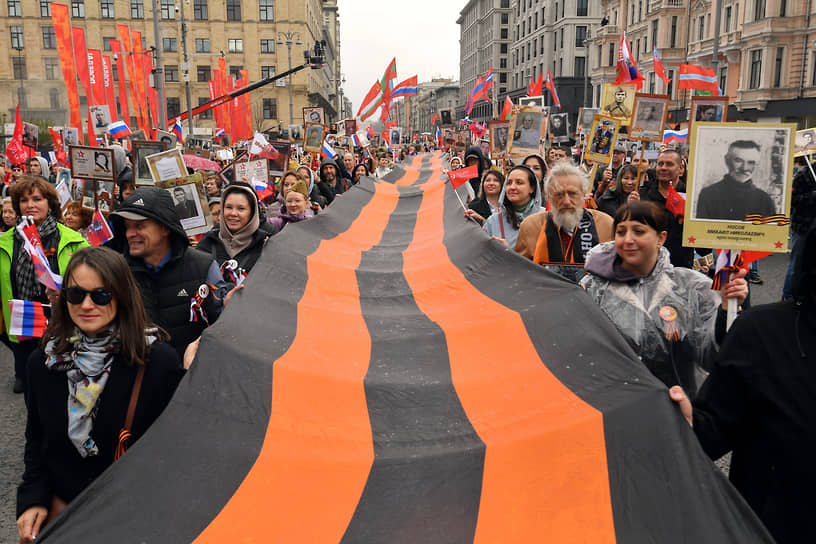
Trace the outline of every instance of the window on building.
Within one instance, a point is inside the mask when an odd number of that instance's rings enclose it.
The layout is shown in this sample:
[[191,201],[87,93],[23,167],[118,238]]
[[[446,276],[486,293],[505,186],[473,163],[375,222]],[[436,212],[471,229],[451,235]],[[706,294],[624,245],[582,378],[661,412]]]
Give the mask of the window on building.
[[[201,119],[213,119],[213,110],[211,109],[204,112],[200,113],[197,117]],[[206,97],[198,97],[198,105],[200,106],[205,104],[211,100],[208,96]]]
[[544,54],[544,50],[545,42],[542,36],[542,38],[540,41],[540,54],[542,55]]
[[259,0],[259,17],[260,21],[273,21],[274,19],[273,0]]
[[728,67],[724,66],[720,67],[719,76],[719,86],[722,91],[727,94],[727,81]]
[[59,79],[61,75],[61,71],[59,62],[58,58],[48,57],[44,58],[45,72],[45,80],[55,80]]
[[236,80],[240,78],[241,76],[240,72],[244,69],[242,65],[231,65],[233,66],[229,66],[229,74]]
[[8,6],[8,17],[21,17],[22,15],[21,0],[8,0],[7,4]]
[[588,0],[577,0],[577,7],[576,16],[587,16],[588,12]]
[[115,17],[114,12],[114,0],[100,0],[100,17],[103,19],[112,19]]
[[163,51],[168,52],[177,52],[177,38],[170,38],[164,37],[166,38],[162,38],[162,43]]
[[554,20],[557,21],[558,19],[558,2],[556,2],[554,8]]
[[731,24],[732,8],[731,6],[727,6],[725,10],[725,14],[724,29],[725,33],[730,32],[731,28]]
[[507,54],[507,47],[508,47],[506,43],[502,43],[501,45],[500,43],[500,54]]
[[526,48],[526,59],[528,62],[531,58],[531,44],[532,43],[528,42]]
[[755,0],[754,8],[754,20],[759,20],[765,18],[765,8],[766,0]]
[[53,26],[43,26],[42,29],[43,49],[56,49],[56,39],[55,30]]
[[703,40],[704,37],[705,19],[702,15],[698,19],[698,40]]
[[178,65],[164,65],[164,75],[165,73],[164,81],[169,82],[179,82],[179,70]]
[[677,48],[677,30],[678,16],[672,16],[671,20],[670,43],[670,48]]
[[532,49],[532,54],[533,58],[537,57],[537,38],[533,40]]
[[277,119],[277,106],[276,99],[272,98],[263,98],[263,119]]
[[52,87],[49,91],[49,96],[50,108],[54,110],[60,109],[60,100],[59,98],[60,94],[58,90]]
[[208,20],[208,5],[207,0],[194,0],[193,4],[193,8],[194,20]]
[[581,56],[575,56],[574,59],[574,70],[573,77],[585,77],[585,57]]
[[20,50],[24,48],[24,43],[23,26],[10,26],[9,29],[11,44],[11,48],[15,50]]
[[779,16],[782,17],[786,16],[786,10],[787,4],[786,0],[779,0]]
[[505,25],[507,25],[509,22],[509,17],[507,13],[502,13],[500,17],[500,24]]
[[275,52],[275,40],[269,39],[261,39],[260,42],[260,53],[270,54]]
[[656,90],[655,88],[656,82],[655,72],[650,72],[648,75],[648,92],[651,94],[655,94]]
[[500,7],[504,9],[506,9],[510,7],[510,1],[508,0],[501,0]]
[[179,116],[181,112],[180,101],[180,97],[166,97],[166,115],[168,119]]
[[243,39],[228,39],[228,51],[231,53],[243,53]]
[[111,66],[111,70],[112,80],[116,82],[119,81],[118,74],[118,67],[117,65],[114,61]]
[[241,4],[240,0],[226,0],[227,20],[230,21],[241,21]]
[[640,54],[640,47],[641,41],[642,40],[638,39],[636,41],[636,45],[634,49],[635,60],[639,60]]
[[51,0],[40,0],[40,7],[41,17],[51,17],[51,12],[50,8]]
[[111,41],[116,39],[117,38],[107,37],[103,37],[103,50],[106,51],[112,51],[111,42]]
[[782,73],[784,52],[784,47],[778,47],[776,51],[775,63],[774,68],[774,87],[777,88],[781,86]]
[[522,21],[521,28],[521,37],[524,37],[525,35],[525,31],[526,21]]
[[586,39],[587,30],[586,26],[579,25],[575,27],[575,47],[584,47],[584,43]]
[[503,72],[499,74],[499,82],[502,83],[507,83],[507,73]]
[[207,82],[212,79],[211,68],[210,66],[205,66],[199,65],[196,70],[197,72],[197,82]]
[[195,43],[196,53],[206,53],[210,52],[210,40],[207,38],[196,38]]
[[658,43],[658,19],[652,21],[651,26],[651,34],[652,34],[651,38],[652,46],[653,48],[657,47]]
[[641,21],[642,19],[642,0],[639,0],[638,3],[638,21]]
[[19,80],[27,79],[26,72],[25,57],[18,56],[14,56],[12,59],[13,74],[13,78]]
[[275,76],[276,70],[274,66],[261,66],[261,78],[264,79]]
[[752,50],[751,55],[749,89],[756,89],[760,87],[761,83],[762,61],[762,50]]
[[85,7],[84,0],[72,0],[72,17],[83,18],[85,17]]
[[161,0],[160,7],[160,18],[166,20],[170,20],[175,18],[175,7],[174,0]]
[[672,69],[667,70],[667,76],[669,81],[666,87],[666,93],[669,97],[669,99],[674,99],[673,90],[674,92],[674,75],[675,71]]
[[608,54],[608,61],[607,66],[614,66],[615,64],[615,47],[616,47],[614,43],[610,43],[609,45]]
[[538,12],[535,12],[534,17],[534,26],[530,28],[538,28]]
[[501,28],[500,31],[500,39],[508,39],[508,29],[506,28]]
[[507,67],[507,63],[506,58],[501,58],[500,61],[500,68],[503,69]]
[[[564,76],[563,75],[563,58],[559,58],[558,63],[558,72],[557,70],[558,77]],[[542,68],[542,73],[543,71],[543,66]]]
[[595,67],[598,68],[601,66],[602,60],[603,46],[598,44],[597,49],[596,63]]
[[131,19],[144,19],[144,0],[131,0],[130,4],[131,10]]

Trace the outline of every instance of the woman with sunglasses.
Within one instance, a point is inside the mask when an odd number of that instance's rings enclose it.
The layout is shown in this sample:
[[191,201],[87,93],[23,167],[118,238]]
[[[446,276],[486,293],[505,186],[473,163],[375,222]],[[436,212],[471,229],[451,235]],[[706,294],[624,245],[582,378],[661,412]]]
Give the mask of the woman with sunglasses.
[[[77,251],[65,272],[62,289],[52,308],[52,316],[40,346],[28,360],[27,419],[23,477],[17,493],[18,530],[21,542],[31,542],[39,533],[44,521],[54,515],[115,461],[125,448],[143,435],[169,402],[183,373],[175,350],[164,342],[166,335],[147,320],[138,287],[125,260],[120,254],[104,247],[90,247]],[[119,438],[124,429],[131,433],[128,441]],[[129,405],[135,399],[133,416],[128,416]]]
[[[18,217],[26,216],[32,219],[36,227],[46,257],[53,272],[63,274],[73,254],[88,244],[79,233],[58,222],[62,218],[59,197],[54,187],[46,179],[35,176],[23,176],[11,189],[12,206]],[[0,235],[0,302],[7,334],[11,325],[9,301],[13,299],[49,304],[49,295],[37,278],[32,260],[24,248],[23,238],[15,228]],[[25,362],[38,343],[36,339],[21,340],[9,333],[9,339],[12,343],[15,363],[14,393],[23,393],[25,386]]]

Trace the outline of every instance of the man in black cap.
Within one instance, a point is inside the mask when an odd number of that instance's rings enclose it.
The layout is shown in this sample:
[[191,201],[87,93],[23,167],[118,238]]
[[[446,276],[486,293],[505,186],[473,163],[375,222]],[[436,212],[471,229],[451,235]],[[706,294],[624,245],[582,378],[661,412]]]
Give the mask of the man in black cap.
[[230,285],[224,282],[218,266],[209,254],[189,247],[188,237],[182,227],[171,196],[167,190],[154,187],[138,187],[110,217],[115,235],[110,245],[123,253],[137,282],[148,317],[171,335],[170,343],[177,351],[181,361],[187,345],[196,339],[207,326],[218,318],[223,308],[222,303]]

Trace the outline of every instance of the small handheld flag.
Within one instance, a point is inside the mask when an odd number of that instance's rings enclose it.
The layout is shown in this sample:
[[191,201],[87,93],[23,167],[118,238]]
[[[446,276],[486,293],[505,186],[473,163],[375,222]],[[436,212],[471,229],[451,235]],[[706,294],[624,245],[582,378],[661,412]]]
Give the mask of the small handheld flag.
[[17,336],[19,340],[42,337],[47,327],[47,320],[44,310],[44,305],[38,302],[27,301],[15,299],[10,299],[8,303],[10,307],[10,315],[9,334]]
[[560,100],[553,81],[549,69],[547,72],[547,77],[545,85],[548,90],[552,95],[553,103],[557,106],[560,111],[561,105]]
[[708,91],[717,96],[721,95],[716,74],[714,70],[710,68],[704,68],[700,66],[688,64],[681,64],[678,79],[678,89],[692,89],[704,91]]
[[668,85],[669,79],[662,64],[662,60],[656,46],[653,50],[654,71],[656,75],[663,81],[664,85]]
[[510,120],[512,113],[512,109],[513,105],[509,95],[507,95],[500,116],[500,120]]
[[219,141],[224,137],[226,133],[224,129],[222,128],[217,128],[216,131],[215,135],[215,139]]
[[617,77],[614,84],[629,83],[635,83],[639,91],[642,87],[644,78],[640,73],[632,57],[626,38],[625,31],[621,38],[619,45],[617,68]]
[[321,153],[321,158],[333,158],[336,154],[336,152],[332,146],[328,143],[328,139],[324,139],[322,148]]
[[432,116],[431,121],[431,125],[434,125],[438,119],[438,113],[436,113]]
[[478,165],[474,165],[447,172],[448,177],[454,189],[458,188],[471,179],[478,176]]
[[173,125],[169,131],[176,135],[177,139],[178,142],[182,142],[182,127],[178,118],[176,118]]
[[91,223],[86,230],[86,237],[89,243],[95,246],[99,246],[113,238],[113,234],[108,224],[100,210],[96,210],[91,222]]
[[25,250],[29,255],[34,266],[37,279],[46,287],[58,291],[60,290],[62,282],[62,277],[52,271],[43,250],[42,244],[35,224],[28,217],[24,217],[16,227],[23,240]]
[[436,130],[436,132],[435,137],[438,148],[442,149],[443,145],[442,137],[441,134],[440,129],[437,125]]
[[131,131],[127,124],[123,121],[116,121],[108,124],[108,131],[110,135],[114,138],[119,139],[123,139],[131,135]]
[[663,137],[663,143],[667,143],[666,144],[677,141],[686,141],[688,138],[688,128],[680,130],[672,130],[668,129],[664,130]]

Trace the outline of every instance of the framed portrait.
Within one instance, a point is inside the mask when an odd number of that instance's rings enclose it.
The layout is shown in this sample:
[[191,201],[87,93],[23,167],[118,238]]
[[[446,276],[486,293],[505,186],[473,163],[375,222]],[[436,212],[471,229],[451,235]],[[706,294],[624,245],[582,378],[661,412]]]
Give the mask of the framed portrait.
[[159,187],[166,189],[171,195],[175,209],[180,219],[182,227],[188,235],[194,235],[206,232],[212,228],[212,220],[203,183],[201,174],[197,173],[187,176],[158,183]]
[[322,149],[323,137],[326,127],[322,124],[306,123],[304,130],[303,141],[303,149],[308,152],[315,152],[320,153]]
[[303,125],[297,124],[288,125],[289,142],[295,142],[300,143],[303,138]]
[[794,157],[809,155],[816,152],[816,129],[812,128],[807,129],[796,131],[794,150]]
[[637,86],[633,83],[616,84],[610,83],[605,83],[600,114],[609,117],[613,117],[619,120],[621,125],[628,126],[631,120],[637,90]]
[[30,147],[36,149],[38,145],[38,138],[39,128],[37,125],[27,122],[23,122],[23,131],[22,142],[24,146]]
[[149,171],[156,185],[168,181],[180,178],[187,176],[187,169],[183,159],[181,150],[177,148],[173,148],[161,152],[149,155],[145,157]]
[[453,149],[457,152],[463,152],[468,147],[470,140],[470,132],[467,130],[460,130],[455,133],[454,140]]
[[398,147],[401,145],[403,128],[401,127],[393,127],[388,129],[389,139],[389,145]]
[[96,181],[95,207],[106,216],[113,210],[114,205],[114,201],[113,197],[114,193],[114,182],[104,181]]
[[90,180],[84,180],[81,185],[82,187],[81,206],[86,209],[94,211],[96,210],[96,195],[97,191],[96,189],[97,181],[88,179]]
[[537,96],[533,97],[527,96],[523,96],[518,99],[519,106],[532,106],[544,108],[544,96]]
[[342,123],[344,123],[345,135],[350,136],[357,132],[357,123],[356,119],[347,119]]
[[251,159],[233,163],[236,181],[245,181],[253,186],[255,181],[261,181],[268,184],[270,178],[268,160],[265,158],[254,157]]
[[629,133],[629,139],[636,140],[662,141],[668,108],[669,98],[667,95],[661,95],[641,93],[636,93],[631,126]]
[[70,173],[67,169],[59,168],[56,175],[56,181],[55,188],[59,197],[61,210],[64,213],[68,205],[74,200],[72,191]]
[[569,140],[569,122],[567,113],[559,113],[549,115],[549,132],[554,142],[563,142]]
[[147,141],[147,137],[144,131],[145,130],[138,129],[138,130],[131,131],[133,132],[128,137],[132,142],[135,141]]
[[154,181],[152,177],[147,163],[144,157],[165,151],[168,147],[166,142],[156,141],[134,140],[131,144],[132,153],[131,153],[133,165],[133,178],[136,186],[145,185],[154,185]]
[[480,149],[487,160],[492,160],[491,147],[490,140],[486,138],[482,138],[478,142]]
[[541,107],[533,106],[521,106],[516,114],[511,117],[511,127],[508,154],[512,157],[523,157],[532,154],[539,154],[539,143],[546,138],[548,117]]
[[64,127],[60,132],[64,148],[71,145],[79,145],[79,131],[77,128],[69,127]]
[[727,96],[692,96],[691,104],[690,117],[691,125],[695,122],[726,122],[727,118],[727,110],[729,100]]
[[579,111],[576,133],[581,134],[586,134],[590,133],[594,119],[594,116],[600,112],[600,108],[585,108],[581,107]]
[[304,107],[302,111],[303,111],[303,116],[304,124],[318,124],[325,125],[325,120],[324,109],[321,107]]
[[595,116],[586,147],[585,156],[595,161],[606,164],[610,164],[618,133],[623,120],[599,114]]
[[[277,157],[274,159],[269,159],[269,170],[268,175],[271,177],[278,177],[283,175],[288,169],[291,147],[289,142],[279,141],[273,141],[268,143],[277,153]],[[270,178],[266,178],[267,182]]]
[[110,110],[108,105],[97,105],[89,107],[90,119],[92,122],[92,127],[93,131],[96,136],[101,136],[107,133],[107,128],[111,121],[111,117]]
[[491,145],[491,157],[494,159],[507,157],[507,149],[509,141],[510,129],[510,121],[490,121],[488,125]]
[[449,127],[442,127],[443,144],[447,147],[452,147],[455,141],[455,129],[451,126]]
[[178,139],[176,135],[170,132],[158,129],[156,131],[156,137],[158,141],[166,143],[166,150],[176,146]]
[[356,133],[357,138],[359,143],[359,146],[365,148],[369,146],[370,144],[368,137],[365,131],[363,130],[358,130]]
[[685,246],[779,252],[787,252],[793,160],[793,146],[796,124],[696,122],[692,127],[690,138],[690,155],[683,236]]
[[453,125],[453,113],[451,109],[445,109],[439,111],[439,115],[440,125],[444,127],[445,126]]
[[113,163],[113,149],[84,146],[69,146],[69,152],[71,173],[71,177],[76,178],[89,179],[105,181],[115,181],[116,175],[115,169]]

